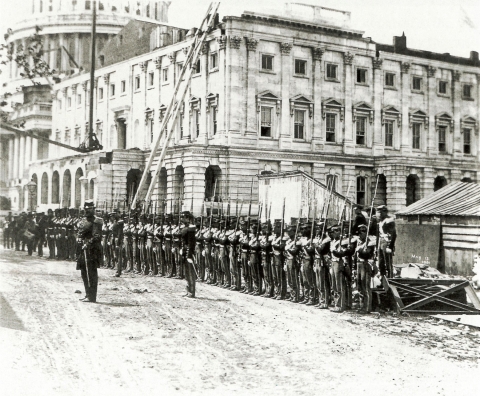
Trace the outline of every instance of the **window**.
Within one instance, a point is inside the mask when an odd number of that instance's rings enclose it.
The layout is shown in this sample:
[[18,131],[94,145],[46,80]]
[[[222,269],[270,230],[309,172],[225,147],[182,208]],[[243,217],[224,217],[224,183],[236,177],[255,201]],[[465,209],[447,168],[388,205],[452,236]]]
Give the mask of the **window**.
[[295,74],[302,75],[306,75],[307,62],[305,60],[295,59]]
[[339,78],[337,76],[338,66],[333,64],[327,64],[326,71],[326,75],[327,79],[331,79],[336,80]]
[[272,108],[270,107],[262,106],[261,109],[261,121],[260,132],[260,136],[265,137],[272,137]]
[[412,126],[412,148],[415,149],[420,149],[420,133],[422,124],[420,123],[413,123]]
[[464,87],[463,88],[462,92],[463,94],[463,98],[467,98],[468,99],[472,98],[472,85],[466,84],[462,86]]
[[167,82],[168,80],[168,68],[164,68],[162,71],[162,78],[163,82]]
[[336,116],[333,114],[327,114],[326,117],[326,141],[329,142],[335,142],[336,140],[335,134],[336,124]]
[[273,70],[273,61],[274,57],[272,55],[268,55],[262,54],[261,60],[262,62],[261,66],[262,70],[274,71]]
[[200,115],[199,110],[195,110],[195,129],[196,137],[199,137],[200,131]]
[[466,154],[471,154],[471,129],[465,129],[467,128],[463,129],[463,153]]
[[193,73],[197,74],[201,73],[201,63],[200,59],[198,59],[195,65],[195,72]]
[[438,90],[439,94],[443,94],[446,95],[447,93],[447,82],[445,81],[439,81],[439,83]]
[[113,96],[111,97],[115,96],[115,84],[111,84],[110,87],[110,96]]
[[61,132],[60,130],[56,130],[55,136],[55,140],[58,142],[60,142],[61,138]]
[[148,79],[149,86],[153,86],[154,84],[154,72],[149,72]]
[[100,0],[99,5],[99,10],[103,11],[104,9],[104,5]]
[[215,108],[214,108],[212,112],[212,120],[213,130],[213,134],[214,136],[217,132],[217,112]]
[[385,76],[385,86],[391,87],[395,87],[395,74],[393,73],[386,73]]
[[445,126],[439,126],[438,129],[438,151],[442,153],[445,153],[446,151],[446,133],[447,127]]
[[366,84],[367,82],[367,70],[365,69],[357,68],[357,71],[356,82],[362,84]]
[[79,94],[77,96],[77,105],[80,105],[82,102],[82,96],[83,95]]
[[365,177],[360,176],[356,178],[356,203],[361,205],[365,205],[366,184],[366,180]]
[[420,77],[413,77],[412,80],[412,89],[415,90],[420,91],[422,88],[422,78]]
[[65,133],[65,143],[69,144],[70,142],[70,137],[71,137],[70,133],[70,129],[68,128],[66,128]]
[[177,73],[179,77],[181,73],[183,68],[183,61],[182,63],[178,63],[177,66],[177,71],[178,71]]
[[180,113],[178,119],[179,117],[179,126],[180,134],[180,138],[183,138],[184,136],[183,120],[184,118],[183,114]]
[[104,95],[104,90],[103,88],[99,88],[99,99],[102,100]]
[[385,146],[388,147],[393,147],[393,137],[394,125],[394,121],[392,120],[388,120],[386,121],[385,122]]
[[121,82],[121,93],[124,93],[126,90],[126,81],[124,80],[122,81]]
[[327,188],[331,189],[331,191],[336,191],[337,180],[337,176],[336,175],[328,174],[326,180],[327,184]]
[[71,108],[72,102],[72,101],[71,97],[68,97],[67,100],[67,107],[70,108]]
[[305,139],[304,133],[305,127],[305,111],[303,110],[295,110],[294,115],[294,138],[297,139]]
[[218,66],[218,54],[216,53],[212,53],[210,56],[210,68],[213,69],[217,68]]
[[356,123],[356,144],[359,145],[365,145],[366,127],[366,118],[364,117],[358,117]]
[[149,118],[148,121],[148,129],[150,136],[150,143],[154,142],[153,141],[154,128],[153,127],[153,118]]
[[91,1],[87,0],[85,2],[85,10],[90,10],[91,8]]
[[135,90],[139,90],[140,88],[140,76],[136,76],[135,79]]

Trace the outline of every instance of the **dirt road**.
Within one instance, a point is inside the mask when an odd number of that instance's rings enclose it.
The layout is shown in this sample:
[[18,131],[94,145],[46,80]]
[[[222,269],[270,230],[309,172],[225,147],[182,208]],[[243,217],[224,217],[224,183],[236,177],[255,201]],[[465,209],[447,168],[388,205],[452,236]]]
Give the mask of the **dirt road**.
[[129,275],[114,279],[110,270],[100,269],[98,304],[81,303],[78,299],[83,296],[83,285],[74,263],[27,257],[25,253],[0,250],[0,353],[0,395],[161,395],[204,394],[355,395],[472,395],[479,390],[480,331],[437,322],[430,318],[398,318],[391,316],[359,316],[352,313],[335,314],[305,306],[246,295],[203,284],[197,284],[197,299],[183,298],[185,281]]

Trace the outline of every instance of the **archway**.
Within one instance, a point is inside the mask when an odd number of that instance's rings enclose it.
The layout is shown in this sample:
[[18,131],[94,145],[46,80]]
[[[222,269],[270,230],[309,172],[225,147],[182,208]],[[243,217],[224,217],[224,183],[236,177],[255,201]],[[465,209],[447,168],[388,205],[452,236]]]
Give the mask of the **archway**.
[[445,177],[443,176],[437,176],[434,181],[434,192],[442,188],[447,185],[447,181]]
[[89,199],[92,200],[94,199],[95,185],[94,181],[92,178],[89,183]]
[[[378,174],[378,178],[377,193],[376,193],[374,205],[377,206],[383,205],[387,205],[387,183],[386,176],[383,174]],[[372,179],[372,191],[374,191],[375,187],[376,179]]]
[[46,172],[44,172],[42,176],[41,183],[41,204],[48,204],[48,176]]
[[81,206],[81,183],[80,178],[83,177],[83,172],[82,168],[78,168],[75,174],[75,207],[78,208]]
[[66,169],[63,176],[62,197],[62,207],[65,207],[70,208],[71,202],[71,175],[70,170]]
[[167,195],[167,190],[168,186],[167,181],[168,181],[167,176],[167,171],[165,167],[162,167],[160,171],[158,183],[158,200],[160,205],[162,204],[161,203],[165,201],[166,203]]
[[420,199],[420,181],[418,176],[414,174],[410,174],[406,179],[406,206],[408,206],[412,204]]
[[176,204],[178,209],[176,211],[180,210],[181,205],[184,198],[184,170],[183,166],[180,165],[176,167],[175,171],[173,191],[174,195],[174,207]]
[[465,177],[461,179],[462,182],[471,183],[472,183],[472,179],[469,177]]
[[52,177],[52,188],[51,203],[54,204],[59,204],[60,202],[59,185],[59,175],[58,171],[54,171]]
[[130,169],[127,173],[127,179],[126,183],[127,191],[127,203],[130,205],[137,192],[138,187],[142,176],[142,172],[138,169]]
[[[219,166],[214,166],[210,165],[210,166],[206,168],[205,175],[205,200],[209,201],[213,199],[217,202],[220,195],[221,181],[221,170]],[[214,196],[215,193],[215,198]]]

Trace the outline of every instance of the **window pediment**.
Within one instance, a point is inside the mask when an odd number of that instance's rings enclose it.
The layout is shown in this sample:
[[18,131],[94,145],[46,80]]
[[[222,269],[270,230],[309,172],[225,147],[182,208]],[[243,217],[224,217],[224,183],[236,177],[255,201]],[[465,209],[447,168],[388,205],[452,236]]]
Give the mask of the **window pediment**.
[[262,103],[263,104],[274,104],[276,108],[276,113],[278,114],[280,113],[281,103],[281,99],[270,91],[264,91],[264,92],[257,94],[256,98],[257,112],[260,112]]
[[437,130],[439,126],[449,126],[450,132],[451,133],[453,133],[454,127],[454,122],[452,116],[445,112],[443,112],[438,114],[435,117],[436,128]]
[[477,133],[478,135],[478,123],[476,119],[470,116],[463,116],[460,121],[461,131],[462,133],[464,128],[470,128],[474,129],[476,135]]
[[374,115],[374,110],[373,110],[372,106],[365,102],[360,102],[352,106],[352,117],[354,124],[357,120],[357,116],[360,115],[367,115],[369,119],[369,123],[371,124],[373,123]]
[[211,93],[206,96],[206,102],[207,106],[206,107],[206,111],[207,113],[210,112],[211,108],[214,108],[216,112],[217,110],[218,112],[218,102],[219,96],[220,95]]
[[402,123],[402,115],[400,111],[396,108],[394,106],[388,105],[389,106],[385,106],[382,110],[382,125],[384,125],[386,120],[389,119],[396,119],[398,127],[400,127]]
[[145,124],[147,124],[149,120],[152,120],[153,123],[154,113],[154,109],[148,108],[146,108],[144,114],[145,112]]
[[313,115],[313,113],[314,105],[312,101],[306,97],[302,95],[297,95],[292,98],[290,98],[290,115],[293,116],[294,114],[295,106],[300,106],[308,108],[309,116],[311,119]]
[[423,122],[424,126],[424,129],[428,129],[429,125],[429,120],[427,114],[423,111],[419,109],[415,109],[409,112],[409,128],[412,128],[414,122]]
[[339,100],[333,98],[329,98],[322,101],[322,107],[321,111],[322,115],[322,119],[325,119],[327,111],[331,111],[338,112],[340,115],[340,121],[344,122],[344,114],[345,108],[342,102]]
[[161,104],[159,108],[159,121],[162,122],[164,118],[166,110],[167,110],[167,106],[163,104]]

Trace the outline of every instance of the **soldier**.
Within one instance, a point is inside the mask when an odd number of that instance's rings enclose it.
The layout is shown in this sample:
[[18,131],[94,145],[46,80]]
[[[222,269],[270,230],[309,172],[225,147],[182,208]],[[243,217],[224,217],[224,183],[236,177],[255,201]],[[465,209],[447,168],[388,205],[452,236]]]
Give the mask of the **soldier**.
[[211,231],[212,235],[211,250],[211,269],[210,271],[212,275],[212,285],[216,286],[220,284],[219,282],[218,257],[218,245],[219,241],[218,237],[220,232],[220,223],[218,218],[214,217],[212,220],[212,226]]
[[154,236],[153,242],[154,246],[154,258],[153,263],[154,267],[153,271],[153,275],[157,276],[165,276],[165,261],[163,247],[163,242],[164,238],[163,231],[163,215],[155,215],[155,223],[153,232]]
[[47,214],[47,240],[49,251],[49,255],[48,259],[52,260],[55,259],[56,255],[55,249],[56,243],[55,244],[56,234],[56,229],[55,231],[56,226],[53,211],[52,209],[48,209]]
[[289,301],[296,303],[300,302],[299,301],[298,278],[297,258],[298,250],[296,237],[296,225],[297,219],[291,218],[291,225],[287,229],[289,239],[286,241],[285,246],[284,252],[285,260],[284,269],[287,275],[287,279],[290,292],[290,297]]
[[22,244],[22,251],[25,251],[25,241],[23,235],[23,231],[21,231],[25,229],[25,224],[27,220],[27,216],[25,212],[22,212],[18,217],[16,221],[15,238],[15,249],[16,251],[20,251],[20,244]]
[[376,237],[367,235],[367,225],[360,225],[358,228],[359,236],[355,243],[355,252],[354,257],[357,269],[357,286],[360,298],[360,308],[359,313],[363,313],[367,314],[371,312],[372,308],[372,301],[371,278],[374,274],[373,267],[373,262],[376,243]]
[[241,291],[241,293],[249,293],[253,292],[252,277],[250,276],[249,257],[250,250],[249,243],[249,236],[248,223],[245,221],[241,221],[241,234],[239,235],[239,239],[241,262],[241,270],[243,277],[244,283],[244,287]]
[[325,226],[323,222],[318,222],[315,227],[316,237],[313,242],[315,247],[315,252],[314,265],[316,277],[316,282],[319,298],[318,308],[327,310],[330,303],[331,287],[329,271],[331,266],[330,247],[331,238],[328,234],[322,235],[322,230],[324,230]]
[[24,237],[24,239],[27,243],[27,253],[30,257],[32,255],[33,249],[36,233],[36,224],[32,213],[29,213],[27,216],[24,226],[24,227],[21,232]]
[[103,222],[101,218],[94,215],[94,206],[93,201],[86,201],[84,205],[85,211],[85,216],[80,222],[78,227],[77,242],[77,270],[81,271],[82,279],[84,283],[86,296],[79,301],[96,303],[98,280],[98,274],[97,269],[101,253],[101,227]]
[[205,281],[205,257],[203,252],[204,248],[204,241],[203,234],[206,230],[203,224],[203,216],[196,218],[196,222],[197,230],[195,237],[196,241],[195,248],[195,259],[196,267],[198,270],[198,281],[203,282]]
[[226,233],[228,240],[228,248],[229,264],[230,272],[232,280],[231,290],[241,291],[241,268],[238,262],[238,257],[239,237],[241,233],[238,229],[238,223],[239,219],[234,216],[229,217],[228,231]]
[[172,251],[173,236],[172,232],[173,228],[172,223],[172,215],[168,214],[165,218],[165,222],[166,224],[164,232],[164,246],[166,269],[166,276],[171,279],[175,274],[175,269],[173,264]]
[[185,267],[185,277],[187,281],[186,291],[187,291],[186,297],[195,298],[195,290],[197,274],[194,265],[193,257],[195,246],[195,237],[196,229],[194,224],[191,224],[192,218],[190,212],[183,212],[182,220],[184,225],[181,231],[182,245],[182,252],[184,257]]
[[272,242],[272,259],[272,280],[274,287],[274,298],[278,300],[282,300],[286,298],[287,289],[286,280],[286,275],[284,269],[284,252],[285,244],[288,239],[288,235],[285,230],[283,235],[281,235],[282,225],[282,219],[278,219],[274,221],[274,232]]
[[223,218],[220,222],[220,227],[217,238],[218,260],[218,285],[224,288],[230,288],[231,284],[230,267],[228,261],[228,238],[225,230],[226,226],[226,222]]
[[10,249],[10,239],[11,231],[10,227],[13,219],[12,212],[9,212],[8,216],[6,217],[3,229],[3,243],[4,249]]
[[147,218],[145,226],[146,238],[145,250],[146,252],[146,260],[144,271],[144,275],[153,276],[154,256],[153,250],[154,228],[154,216],[152,212]]
[[249,273],[251,277],[250,281],[253,286],[253,291],[248,293],[257,296],[262,294],[262,289],[260,273],[261,260],[260,247],[258,232],[258,226],[257,220],[251,220],[251,231],[249,239]]
[[124,239],[123,243],[125,251],[126,265],[125,273],[133,272],[133,248],[132,244],[133,244],[132,238],[134,225],[134,220],[129,211],[127,219],[124,223],[124,229],[123,231]]
[[[377,231],[379,240],[378,253],[378,259],[380,274],[391,278],[394,276],[393,271],[393,255],[395,250],[396,232],[395,221],[392,217],[388,216],[388,208],[384,205],[378,207],[378,231]],[[375,226],[371,224],[371,228]]]
[[37,215],[37,237],[36,241],[37,245],[37,249],[38,257],[43,257],[43,248],[46,241],[46,233],[48,225],[48,221],[46,217],[44,212],[38,212]]
[[[261,273],[265,286],[265,292],[262,296],[266,298],[274,297],[274,288],[272,270],[272,243],[274,236],[271,232],[271,224],[269,219],[262,223],[262,227],[261,234],[259,240],[261,252]],[[261,279],[260,282],[261,285]]]
[[102,266],[109,268],[111,259],[110,255],[110,251],[108,246],[109,244],[109,236],[110,232],[109,227],[109,217],[106,211],[103,215],[103,223],[101,232],[102,234],[102,243],[103,261]]
[[203,254],[205,262],[206,276],[206,283],[213,284],[214,279],[213,266],[212,253],[213,235],[211,227],[205,227],[202,234],[203,244]]
[[183,279],[184,275],[183,270],[183,263],[182,256],[180,252],[181,248],[181,234],[180,229],[179,216],[175,215],[173,222],[173,227],[171,231],[172,235],[172,255],[174,263],[172,264],[175,269],[175,279]]
[[354,235],[358,235],[359,226],[362,225],[366,225],[368,224],[368,220],[365,216],[366,213],[363,212],[363,206],[358,204],[354,206],[355,213],[355,217],[353,221],[352,228],[352,234]]
[[313,269],[313,264],[315,249],[312,243],[311,234],[311,230],[312,226],[311,222],[308,222],[302,226],[302,236],[300,239],[300,243],[301,247],[299,256],[301,261],[301,265],[300,270],[302,274],[302,278],[304,287],[304,298],[301,303],[308,305],[314,305],[317,303],[316,290]]
[[67,245],[67,259],[72,261],[75,260],[75,250],[76,239],[75,235],[76,219],[76,208],[70,208],[68,212],[68,216],[65,223],[66,227]]

